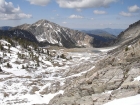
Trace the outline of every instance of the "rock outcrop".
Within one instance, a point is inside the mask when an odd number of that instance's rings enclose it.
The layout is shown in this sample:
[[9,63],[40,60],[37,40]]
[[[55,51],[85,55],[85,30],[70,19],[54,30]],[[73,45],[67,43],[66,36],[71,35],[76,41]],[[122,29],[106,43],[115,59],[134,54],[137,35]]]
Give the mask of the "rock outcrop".
[[132,40],[140,35],[140,20],[138,21],[133,24],[129,25],[129,26],[126,30],[121,33],[120,34],[118,37],[116,42],[118,43],[116,44],[120,43],[118,44],[123,44],[131,40]]

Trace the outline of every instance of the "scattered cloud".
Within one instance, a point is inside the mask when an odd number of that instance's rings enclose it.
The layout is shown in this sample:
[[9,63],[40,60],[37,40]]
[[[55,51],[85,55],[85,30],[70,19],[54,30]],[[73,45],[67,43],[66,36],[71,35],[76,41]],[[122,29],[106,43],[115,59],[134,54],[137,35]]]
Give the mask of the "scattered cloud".
[[4,0],[0,0],[0,20],[14,20],[18,19],[18,20],[26,18],[31,18],[32,16],[33,15],[23,13],[18,5],[17,9],[16,6],[15,8],[12,2],[7,2]]
[[123,16],[128,17],[132,16],[132,14],[128,12],[128,13],[123,11],[119,13],[119,14]]
[[58,3],[60,7],[65,8],[74,8],[76,9],[79,8],[77,9],[81,8],[79,9],[84,8],[89,8],[104,7],[109,7],[110,4],[117,1],[118,0],[57,0],[57,4]]
[[104,11],[94,10],[93,13],[96,14],[100,15],[105,14],[107,13]]
[[69,17],[69,18],[74,19],[82,19],[83,17],[79,15],[74,15],[74,14],[70,16]]
[[52,0],[26,0],[30,2],[30,4],[43,6],[45,6]]
[[33,15],[22,13],[18,13],[20,14],[0,14],[0,20],[18,20],[26,18],[31,18],[32,16]]
[[91,18],[91,20],[94,20],[94,18]]
[[136,5],[132,6],[131,6],[128,8],[129,12],[136,12],[140,11],[140,7],[139,7]]

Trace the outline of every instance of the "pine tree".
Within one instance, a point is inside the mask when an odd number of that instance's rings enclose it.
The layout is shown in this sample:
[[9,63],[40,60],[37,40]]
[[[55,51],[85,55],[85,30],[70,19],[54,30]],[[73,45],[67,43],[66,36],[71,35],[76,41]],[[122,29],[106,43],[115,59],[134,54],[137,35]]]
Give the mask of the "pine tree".
[[1,66],[0,68],[0,72],[2,72]]
[[9,68],[13,67],[8,63],[7,62],[7,67]]

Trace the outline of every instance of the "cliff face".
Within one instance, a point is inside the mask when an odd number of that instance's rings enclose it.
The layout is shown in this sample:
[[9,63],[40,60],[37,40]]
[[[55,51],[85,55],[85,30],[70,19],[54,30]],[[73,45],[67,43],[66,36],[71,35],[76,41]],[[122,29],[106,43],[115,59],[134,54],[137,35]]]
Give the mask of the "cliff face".
[[135,38],[140,35],[140,20],[130,25],[129,26],[128,28],[119,35],[117,39],[117,43],[121,44],[125,44],[124,43],[129,41]]
[[42,42],[55,45],[67,47],[88,47],[92,46],[93,38],[86,34],[81,32],[66,28],[60,26],[54,23],[50,22],[46,20],[39,20],[39,21],[33,24],[24,24],[20,26],[14,27],[16,28],[28,31],[32,33],[37,39],[40,42]]

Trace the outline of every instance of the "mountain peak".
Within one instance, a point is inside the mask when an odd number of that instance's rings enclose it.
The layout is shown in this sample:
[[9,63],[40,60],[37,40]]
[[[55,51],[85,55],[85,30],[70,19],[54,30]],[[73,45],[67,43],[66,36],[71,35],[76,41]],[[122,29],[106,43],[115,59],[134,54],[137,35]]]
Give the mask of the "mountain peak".
[[48,23],[49,21],[45,19],[40,19],[42,20],[38,20],[37,22],[34,23]]
[[38,41],[42,43],[42,42],[45,43],[53,45],[56,45],[66,47],[88,47],[92,46],[91,44],[93,40],[93,38],[86,34],[78,31],[73,30],[68,28],[62,27],[59,25],[44,19],[42,19],[30,25],[25,25],[27,26],[23,25],[17,27],[17,28],[25,30],[31,33],[36,37]]

